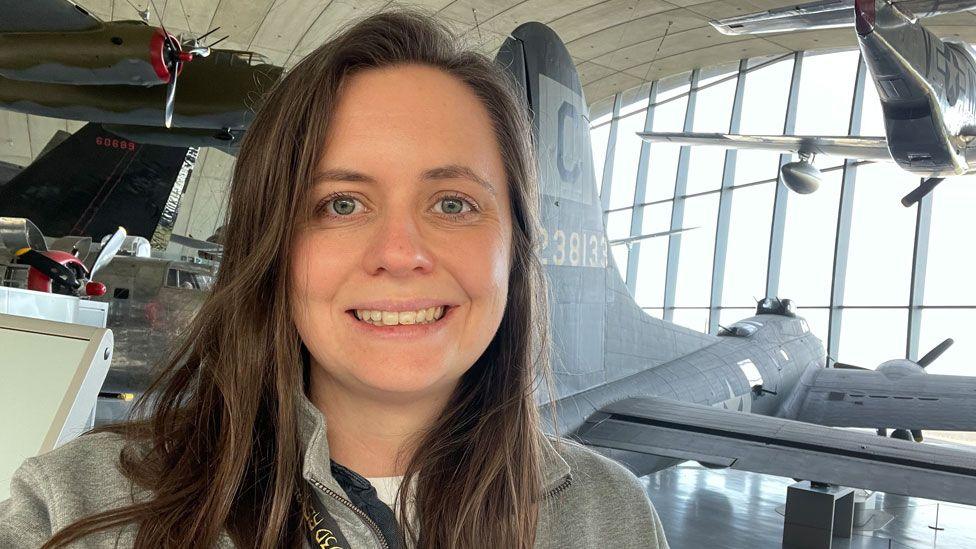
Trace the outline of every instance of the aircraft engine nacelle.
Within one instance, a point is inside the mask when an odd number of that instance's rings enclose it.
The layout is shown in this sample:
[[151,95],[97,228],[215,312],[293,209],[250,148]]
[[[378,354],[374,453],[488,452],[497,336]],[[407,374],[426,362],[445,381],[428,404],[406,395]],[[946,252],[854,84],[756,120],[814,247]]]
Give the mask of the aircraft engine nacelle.
[[822,181],[823,175],[821,171],[815,167],[808,160],[801,160],[788,163],[782,166],[781,171],[781,177],[785,185],[791,190],[799,194],[810,194],[818,189]]
[[171,79],[171,68],[166,61],[169,55],[181,53],[179,41],[161,30],[138,22],[112,22],[97,30],[86,32],[34,32],[0,33],[0,76],[15,80],[40,83],[78,85],[119,85],[152,86],[168,83]]
[[883,363],[876,368],[876,371],[882,373],[889,379],[896,380],[910,375],[921,374],[927,373],[922,367],[915,363],[904,359],[893,359]]

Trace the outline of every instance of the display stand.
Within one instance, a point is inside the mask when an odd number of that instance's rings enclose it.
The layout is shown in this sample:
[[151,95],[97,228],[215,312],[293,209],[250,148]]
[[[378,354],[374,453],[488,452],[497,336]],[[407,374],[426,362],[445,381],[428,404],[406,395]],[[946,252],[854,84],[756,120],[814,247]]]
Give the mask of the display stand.
[[830,549],[833,536],[850,538],[852,534],[854,509],[854,489],[850,488],[802,481],[788,486],[783,535],[783,547],[793,549]]

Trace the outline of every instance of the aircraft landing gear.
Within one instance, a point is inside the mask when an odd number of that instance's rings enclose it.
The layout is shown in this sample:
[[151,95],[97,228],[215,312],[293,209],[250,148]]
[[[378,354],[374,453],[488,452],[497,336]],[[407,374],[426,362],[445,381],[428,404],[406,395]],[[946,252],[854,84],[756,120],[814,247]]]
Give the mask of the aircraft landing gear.
[[910,207],[916,203],[929,193],[940,183],[945,179],[943,178],[935,177],[924,180],[918,187],[902,198],[901,202],[903,206]]

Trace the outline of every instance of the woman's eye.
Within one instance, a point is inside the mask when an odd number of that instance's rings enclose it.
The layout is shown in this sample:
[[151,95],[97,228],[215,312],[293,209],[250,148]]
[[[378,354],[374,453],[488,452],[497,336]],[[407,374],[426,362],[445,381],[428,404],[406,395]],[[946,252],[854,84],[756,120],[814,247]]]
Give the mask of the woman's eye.
[[452,214],[459,214],[471,211],[471,207],[463,199],[455,197],[445,197],[438,201],[439,213]]
[[357,201],[355,199],[348,197],[338,197],[329,201],[327,208],[328,209],[327,213],[331,215],[347,216],[353,213],[356,209],[356,205]]
[[341,199],[337,199],[332,202],[332,207],[335,213],[342,215],[347,215],[351,213],[355,210],[355,204],[353,200],[345,198]]
[[[321,210],[326,217],[348,217],[361,212],[364,207],[359,200],[350,196],[337,196],[332,198],[324,200]],[[434,208],[437,213],[448,215],[461,216],[475,209],[472,202],[460,197],[444,197],[437,202]]]

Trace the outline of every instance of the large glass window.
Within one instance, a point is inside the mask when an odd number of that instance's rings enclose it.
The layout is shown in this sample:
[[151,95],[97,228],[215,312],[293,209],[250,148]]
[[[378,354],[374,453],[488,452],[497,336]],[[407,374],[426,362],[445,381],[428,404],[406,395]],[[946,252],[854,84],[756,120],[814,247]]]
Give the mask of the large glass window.
[[819,190],[806,196],[793,193],[788,195],[778,296],[791,299],[799,306],[826,306],[830,304],[831,283],[833,272],[837,219],[842,176],[841,169],[824,173],[824,181]]
[[683,307],[694,306],[709,306],[711,278],[719,196],[717,192],[685,199],[683,222],[683,228],[698,227],[672,237],[681,239],[676,286],[675,305]]
[[[664,289],[669,241],[670,237],[662,236],[635,242],[632,246],[639,246],[639,255],[635,299],[640,307],[663,307]],[[642,234],[653,234],[668,231],[670,227],[672,206],[670,202],[643,207]]]
[[[973,211],[976,206],[976,176],[949,178],[931,193],[932,213],[923,299],[925,305],[959,305],[976,306],[976,254],[972,253],[973,243],[969,242],[976,234],[976,216]],[[975,369],[968,375],[976,375]]]
[[613,182],[610,192],[610,209],[632,206],[634,202],[634,192],[636,181],[637,167],[642,140],[637,136],[637,132],[643,131],[646,113],[642,111],[619,119],[614,153]]
[[[742,111],[739,133],[747,135],[779,135],[783,133],[793,67],[793,57],[789,56],[764,66],[750,70],[745,75]],[[737,152],[737,160],[734,184],[772,179],[777,178],[780,154],[776,152],[741,150]]]
[[594,173],[598,196],[602,191],[602,182],[610,130],[610,125],[606,124],[591,130],[590,135],[593,161]]
[[749,308],[742,307],[738,308],[723,308],[719,310],[719,322],[720,327],[727,327],[738,321],[754,316],[755,312],[755,308],[753,307]]
[[804,53],[800,82],[796,123],[796,135],[846,135],[848,131],[855,79],[859,54],[857,49],[843,52],[821,53]]
[[673,311],[672,321],[676,324],[704,333],[708,331],[709,310],[707,308],[703,309],[677,309]]
[[842,302],[846,305],[908,305],[916,215],[916,208],[904,208],[899,200],[919,183],[918,177],[905,172],[892,163],[878,163],[858,167],[855,176],[854,200],[845,291]]
[[934,374],[969,376],[975,376],[973,358],[976,354],[976,339],[969,336],[976,324],[976,309],[927,309],[922,312],[918,354],[918,359],[947,338],[953,338],[954,344],[926,369],[927,373]]
[[872,369],[888,359],[905,358],[907,326],[907,309],[843,309],[839,346],[834,358],[841,362]]
[[[919,251],[925,268],[917,272],[921,286],[918,333],[910,334],[908,319],[918,208],[902,208],[899,199],[918,185],[920,178],[889,162],[874,162],[851,169],[850,229],[838,235],[843,158],[819,155],[814,163],[825,172],[820,190],[806,196],[787,192],[781,250],[769,250],[780,153],[737,150],[732,189],[720,191],[727,152],[722,148],[689,147],[687,191],[676,199],[674,191],[681,146],[659,143],[651,144],[645,196],[634,196],[641,141],[635,134],[644,128],[646,109],[651,108],[653,131],[683,131],[690,90],[688,72],[659,82],[654,104],[647,107],[648,84],[623,92],[612,161],[611,213],[607,217],[610,239],[630,238],[632,212],[636,205],[643,215],[639,235],[669,231],[675,204],[682,208],[684,233],[611,246],[612,255],[623,276],[630,253],[639,253],[633,285],[635,300],[647,314],[660,318],[667,314],[679,325],[705,332],[710,317],[725,325],[754,314],[754,298],[764,297],[770,253],[779,254],[777,296],[792,299],[814,334],[824,342],[837,338],[830,357],[869,368],[893,358],[905,357],[909,341],[916,341],[921,355],[949,336],[957,343],[929,371],[936,373],[971,374],[969,360],[976,348],[965,343],[965,333],[976,321],[976,254],[969,254],[969,235],[976,234],[976,217],[970,213],[976,201],[976,176],[950,178],[931,194],[931,216],[921,218],[931,229]],[[859,53],[854,50],[804,53],[798,88],[795,133],[802,135],[845,135],[849,129]],[[783,133],[794,66],[792,55],[748,60],[743,82],[743,99],[739,134],[774,135]],[[693,131],[728,133],[739,67],[702,68],[691,126]],[[727,192],[730,206],[724,259],[721,302],[710,302],[720,192]],[[884,118],[874,83],[869,74],[864,84],[859,135],[884,135]],[[593,107],[601,122],[592,127],[594,167],[602,174],[609,133],[611,97]],[[831,303],[836,242],[847,244],[841,302]],[[679,246],[676,264],[667,264],[672,246]],[[665,296],[666,287],[674,287],[674,296]]]
[[722,297],[722,306],[752,306],[756,300],[765,296],[770,234],[775,188],[775,182],[733,189],[731,193],[731,209]]
[[[678,160],[681,146],[668,143],[651,143],[648,168],[648,178],[645,197],[637,197],[641,203],[668,199],[673,199]],[[653,107],[653,118],[652,129],[656,132],[677,132],[683,130],[684,120],[688,101],[686,95],[679,98],[660,103]]]
[[[728,133],[736,84],[734,77],[700,90],[696,92],[696,101],[693,125],[693,132]],[[726,152],[724,148],[708,146],[692,147],[690,156],[686,195],[717,189],[721,186]]]

